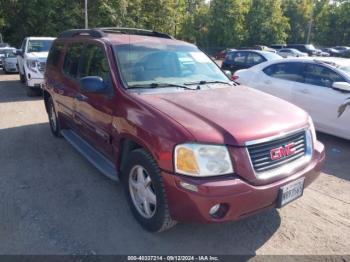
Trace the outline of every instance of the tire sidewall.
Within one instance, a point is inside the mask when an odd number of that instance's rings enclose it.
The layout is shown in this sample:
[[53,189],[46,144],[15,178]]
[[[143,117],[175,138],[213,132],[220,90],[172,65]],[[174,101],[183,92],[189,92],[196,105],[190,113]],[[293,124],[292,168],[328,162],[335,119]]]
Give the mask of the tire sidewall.
[[[123,172],[122,179],[123,184],[127,199],[129,203],[130,208],[134,216],[139,223],[147,230],[152,232],[156,232],[160,230],[164,222],[165,216],[165,209],[166,201],[164,189],[162,179],[160,173],[160,169],[156,166],[155,162],[148,153],[143,150],[136,150],[131,152],[126,165]],[[156,209],[154,216],[148,219],[142,216],[134,205],[133,201],[131,197],[129,186],[129,180],[130,172],[134,166],[139,165],[143,167],[151,178],[157,200]]]
[[[52,98],[50,97],[48,100],[48,111],[49,123],[51,131],[52,132],[54,136],[60,136],[60,130],[59,123],[56,111]],[[52,108],[53,108],[53,112],[55,116],[56,120],[56,128],[53,127],[51,117],[52,112]]]

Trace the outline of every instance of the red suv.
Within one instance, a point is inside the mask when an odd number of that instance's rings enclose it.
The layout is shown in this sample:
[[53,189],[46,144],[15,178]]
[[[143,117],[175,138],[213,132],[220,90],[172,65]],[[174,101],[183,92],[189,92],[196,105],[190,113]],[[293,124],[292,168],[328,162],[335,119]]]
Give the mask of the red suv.
[[281,207],[302,195],[303,191],[319,174],[325,157],[323,145],[317,141],[312,120],[304,111],[285,101],[230,81],[217,65],[194,45],[177,40],[166,34],[145,30],[121,28],[101,28],[84,30],[70,30],[62,33],[54,42],[49,54],[45,76],[44,99],[52,133],[56,136],[63,136],[82,154],[105,175],[124,184],[127,198],[134,216],[145,229],[155,232],[170,228],[177,222],[220,222],[239,219],[270,207]]

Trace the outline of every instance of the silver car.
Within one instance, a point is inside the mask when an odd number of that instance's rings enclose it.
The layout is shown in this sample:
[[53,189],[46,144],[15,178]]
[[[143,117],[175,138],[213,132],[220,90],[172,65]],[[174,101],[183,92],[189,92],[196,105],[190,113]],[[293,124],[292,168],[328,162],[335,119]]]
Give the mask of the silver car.
[[1,60],[2,60],[3,71],[6,73],[18,73],[17,59],[15,54],[14,53],[15,49],[12,49],[7,52],[4,53],[4,55]]

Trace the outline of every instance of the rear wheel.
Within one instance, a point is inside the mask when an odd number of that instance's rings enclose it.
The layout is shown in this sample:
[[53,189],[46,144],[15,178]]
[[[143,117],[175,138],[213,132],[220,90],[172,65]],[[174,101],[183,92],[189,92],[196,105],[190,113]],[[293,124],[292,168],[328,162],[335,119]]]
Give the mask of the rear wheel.
[[52,134],[57,137],[61,137],[60,131],[60,127],[57,115],[53,101],[51,97],[49,97],[47,103],[48,114],[50,127]]
[[159,167],[151,155],[142,149],[136,149],[129,154],[126,166],[123,172],[123,181],[129,205],[135,218],[141,225],[145,229],[152,232],[159,232],[167,230],[177,223],[170,217],[168,205],[164,187]]

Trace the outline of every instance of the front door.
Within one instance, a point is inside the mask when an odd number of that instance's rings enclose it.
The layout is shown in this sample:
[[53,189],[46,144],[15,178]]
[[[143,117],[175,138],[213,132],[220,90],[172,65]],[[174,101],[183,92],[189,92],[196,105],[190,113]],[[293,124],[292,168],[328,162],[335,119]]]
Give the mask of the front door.
[[92,44],[87,44],[85,47],[80,66],[80,79],[89,76],[97,76],[102,78],[106,86],[106,92],[102,93],[92,93],[84,92],[81,87],[76,97],[76,109],[75,118],[82,126],[82,134],[88,141],[92,145],[112,161],[113,159],[112,137],[111,134],[112,128],[113,106],[114,105],[113,94],[113,88],[109,66],[106,54],[105,45],[94,43]]
[[345,82],[344,78],[329,68],[322,65],[308,63],[305,66],[303,71],[304,79],[304,83],[297,85],[293,88],[293,102],[308,112],[314,120],[316,128],[327,133],[336,134],[343,137],[349,136],[349,132],[350,114],[346,111],[342,117],[338,118],[338,109],[340,105],[344,103],[349,94],[333,89],[331,85],[335,82]]

